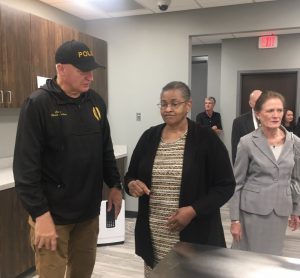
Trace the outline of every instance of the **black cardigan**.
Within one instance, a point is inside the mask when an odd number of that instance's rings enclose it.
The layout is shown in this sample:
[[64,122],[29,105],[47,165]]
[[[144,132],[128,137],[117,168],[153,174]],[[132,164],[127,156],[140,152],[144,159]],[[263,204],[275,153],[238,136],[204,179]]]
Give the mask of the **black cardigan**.
[[[180,240],[193,243],[207,244],[224,247],[226,246],[219,208],[225,204],[233,194],[235,186],[235,181],[227,150],[223,143],[213,131],[209,128],[203,127],[188,119],[188,131],[184,153],[181,190],[180,191],[179,207],[182,207],[191,205],[195,210],[197,215],[184,230],[180,231]],[[146,130],[139,140],[134,150],[130,163],[128,171],[125,177],[125,190],[129,195],[128,184],[131,180],[138,179],[142,181],[151,189],[152,171],[154,160],[161,136],[165,123]],[[145,195],[139,198],[139,206],[135,232],[136,250],[136,254],[142,257],[148,266],[154,267],[154,258],[149,225],[149,196]]]

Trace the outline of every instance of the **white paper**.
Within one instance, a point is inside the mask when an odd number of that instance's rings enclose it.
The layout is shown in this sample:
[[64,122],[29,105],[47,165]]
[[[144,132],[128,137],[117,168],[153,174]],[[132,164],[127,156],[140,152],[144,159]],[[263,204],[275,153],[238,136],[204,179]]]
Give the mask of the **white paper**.
[[46,84],[46,80],[51,78],[47,77],[37,76],[37,87],[39,88],[44,85]]

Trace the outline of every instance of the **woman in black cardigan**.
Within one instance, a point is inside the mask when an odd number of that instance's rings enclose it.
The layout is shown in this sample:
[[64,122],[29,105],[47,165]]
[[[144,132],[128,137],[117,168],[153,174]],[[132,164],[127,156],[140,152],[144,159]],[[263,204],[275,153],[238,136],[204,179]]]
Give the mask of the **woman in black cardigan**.
[[223,229],[220,214],[220,209],[230,198],[234,192],[235,182],[227,150],[216,134],[209,128],[203,127],[188,119],[187,115],[191,108],[190,89],[182,82],[175,81],[166,85],[162,91],[159,105],[164,124],[153,127],[144,132],[135,147],[125,179],[125,189],[128,194],[139,199],[139,207],[135,230],[136,254],[142,257],[145,263],[145,277],[151,270],[171,249],[177,241],[181,241],[226,247]]

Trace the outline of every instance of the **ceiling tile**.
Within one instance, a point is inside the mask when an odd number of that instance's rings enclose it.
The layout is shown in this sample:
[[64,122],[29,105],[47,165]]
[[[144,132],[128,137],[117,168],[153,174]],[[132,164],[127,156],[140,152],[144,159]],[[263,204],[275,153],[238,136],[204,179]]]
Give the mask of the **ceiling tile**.
[[[166,12],[179,11],[184,10],[197,9],[201,8],[197,3],[195,0],[171,0],[171,2],[167,11],[164,11]],[[137,2],[144,6],[144,7],[149,9],[157,13],[165,13],[162,11],[158,8],[158,1],[156,0],[134,0]]]
[[277,0],[253,0],[253,1],[258,3],[259,2],[264,2],[275,1]]
[[91,5],[82,1],[83,2],[78,2],[71,5],[68,2],[70,1],[62,1],[51,4],[55,7],[68,13],[83,19],[85,20],[89,20],[99,18],[105,18],[109,17],[109,15],[103,11],[99,9],[98,9]]
[[140,9],[136,10],[128,11],[117,12],[109,13],[109,16],[112,17],[123,17],[128,16],[141,15],[152,14],[153,12],[147,9]]
[[226,34],[220,34],[212,35],[194,36],[192,38],[192,44],[194,40],[195,41],[199,41],[203,43],[201,44],[208,44],[221,43],[223,39],[229,39],[234,38],[232,34],[228,33]]
[[138,10],[144,9],[144,6],[133,0],[101,0],[87,0],[85,1],[89,3],[92,5],[96,8],[100,9],[108,13],[115,12],[120,12]]
[[195,0],[204,8],[217,7],[221,6],[234,5],[242,4],[253,3],[253,1],[251,0]]

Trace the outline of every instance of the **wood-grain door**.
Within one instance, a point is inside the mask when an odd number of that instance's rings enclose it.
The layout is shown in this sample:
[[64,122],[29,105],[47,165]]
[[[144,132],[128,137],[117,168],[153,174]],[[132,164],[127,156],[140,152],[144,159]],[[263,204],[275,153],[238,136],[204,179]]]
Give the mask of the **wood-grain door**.
[[1,221],[0,230],[0,278],[9,278],[16,277],[22,273],[32,268],[35,264],[34,259],[34,254],[30,242],[28,219],[28,214],[23,207],[18,197],[14,188],[4,190],[0,191],[0,217]]
[[78,32],[75,30],[70,28],[45,19],[39,17],[31,14],[31,48],[35,51],[32,51],[31,61],[33,70],[32,71],[32,90],[37,90],[37,76],[49,77],[50,78],[54,77],[56,73],[55,64],[55,53],[57,48],[65,41],[74,39],[78,39]]
[[30,52],[30,18],[29,14],[3,5],[1,5],[0,9],[1,17],[0,15],[1,51],[1,57],[0,59],[2,71],[1,80],[2,80],[1,89],[4,95],[4,107],[10,108],[22,106],[25,96],[29,94],[31,90],[31,81],[30,77],[31,75]]

